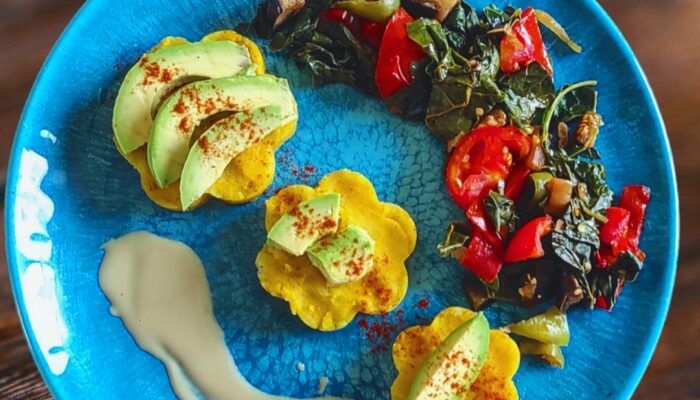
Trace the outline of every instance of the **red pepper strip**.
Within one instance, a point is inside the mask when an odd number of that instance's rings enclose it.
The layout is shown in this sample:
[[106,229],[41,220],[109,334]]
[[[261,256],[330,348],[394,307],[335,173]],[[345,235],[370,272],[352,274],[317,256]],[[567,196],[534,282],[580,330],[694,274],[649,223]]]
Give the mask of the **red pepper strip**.
[[607,302],[604,296],[600,295],[599,295],[596,300],[596,307],[607,310],[609,310],[609,307]]
[[553,75],[553,69],[546,50],[534,11],[533,7],[528,7],[521,15],[519,20],[513,23],[513,25],[507,30],[500,43],[500,68],[505,73],[512,73],[524,68],[533,62],[538,62],[550,75]]
[[624,208],[616,207],[611,207],[606,211],[607,218],[607,222],[600,227],[600,238],[601,242],[610,245],[612,249],[612,253],[616,256],[626,249],[628,245],[627,237],[628,233],[628,227],[630,216],[630,212]]
[[531,171],[530,170],[525,163],[521,162],[522,163],[517,164],[513,170],[508,177],[505,187],[504,192],[505,197],[513,201],[517,201],[522,193],[525,183]]
[[385,29],[387,25],[374,22],[368,20],[362,19],[360,23],[362,35],[363,39],[373,47],[373,48],[378,49],[380,46]]
[[421,47],[410,39],[408,35],[406,25],[414,20],[403,8],[399,8],[394,14],[387,24],[379,50],[375,78],[376,85],[383,100],[390,97],[411,83],[413,79],[410,71],[411,63],[426,56]]
[[595,256],[596,264],[597,268],[604,270],[608,270],[615,261],[617,259],[617,255],[614,255],[610,246],[603,244],[598,251],[595,252]]
[[473,231],[473,236],[461,261],[462,265],[464,266],[480,278],[487,282],[492,283],[497,277],[503,264],[503,249],[499,242],[494,243],[487,233],[486,233],[475,227]]
[[[651,192],[648,187],[640,185],[633,185],[624,187],[620,202],[619,207],[610,207],[607,212],[608,220],[600,229],[601,240],[604,244],[595,254],[597,266],[601,269],[606,270],[614,263],[620,253],[630,250],[639,260],[644,261],[646,254],[638,248],[647,206],[650,200]],[[624,229],[620,230],[617,225],[624,225]],[[626,219],[623,217],[627,211]]]
[[629,225],[627,237],[631,248],[637,249],[641,235],[647,206],[650,200],[651,192],[648,187],[641,185],[631,185],[624,187],[619,206],[629,211],[630,215],[629,220]]
[[332,7],[322,14],[321,17],[327,20],[332,21],[339,23],[347,28],[358,39],[362,40],[362,30],[360,18],[354,16],[346,10],[341,8],[336,7]]
[[533,219],[516,231],[509,243],[506,251],[504,261],[510,263],[543,257],[545,253],[542,245],[541,238],[551,232],[553,228],[553,221],[551,216],[545,214],[545,216]]
[[446,170],[446,180],[448,191],[455,202],[466,210],[470,207],[473,202],[483,199],[489,191],[497,188],[500,180],[506,180],[511,171],[513,160],[521,160],[529,153],[531,145],[529,137],[515,127],[483,127],[474,130],[461,139],[452,153],[448,162]]
[[476,201],[467,209],[466,214],[468,219],[471,223],[474,226],[485,232],[489,230],[489,225],[486,216],[485,210],[482,201]]

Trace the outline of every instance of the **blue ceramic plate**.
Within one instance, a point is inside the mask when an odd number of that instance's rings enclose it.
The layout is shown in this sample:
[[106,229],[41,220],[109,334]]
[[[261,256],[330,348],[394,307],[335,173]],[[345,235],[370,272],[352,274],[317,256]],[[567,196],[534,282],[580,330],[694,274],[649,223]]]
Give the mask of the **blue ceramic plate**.
[[[141,228],[189,244],[203,258],[212,290],[216,316],[243,374],[256,386],[268,392],[303,397],[314,396],[320,376],[330,378],[327,393],[368,400],[389,399],[389,388],[395,376],[390,351],[374,351],[356,320],[340,332],[325,333],[310,330],[288,311],[287,304],[264,293],[258,282],[253,259],[264,241],[264,197],[244,206],[230,206],[214,201],[190,214],[172,213],[155,206],[140,189],[136,172],[114,151],[110,121],[116,90],[129,65],[165,35],[178,35],[194,41],[211,31],[229,28],[254,16],[255,1],[136,0],[125,2],[94,0],[86,4],[63,35],[39,76],[20,123],[10,164],[6,215],[9,268],[17,303],[36,362],[52,393],[59,399],[151,399],[174,398],[162,364],[139,349],[118,318],[109,315],[109,304],[97,285],[97,274],[104,241]],[[614,312],[573,310],[570,314],[572,341],[564,352],[568,363],[563,370],[544,367],[526,358],[515,379],[522,399],[628,399],[640,380],[656,345],[669,305],[677,257],[678,223],[677,193],[670,151],[659,112],[641,69],[618,30],[596,2],[583,0],[537,2],[537,6],[551,12],[586,49],[579,57],[546,33],[556,67],[558,84],[591,79],[599,80],[599,108],[607,121],[599,145],[612,187],[618,194],[625,183],[642,183],[654,190],[642,246],[649,256],[639,281],[627,286]],[[281,150],[289,154],[284,163],[279,162],[273,188],[299,182],[314,184],[321,176],[343,167],[362,172],[374,182],[381,199],[399,204],[409,211],[419,227],[419,244],[408,265],[411,286],[401,307],[406,326],[427,321],[447,305],[467,305],[458,283],[462,271],[456,263],[438,258],[435,249],[449,220],[461,214],[443,189],[444,147],[419,124],[407,123],[387,112],[381,103],[344,86],[312,87],[308,75],[278,55],[266,54],[270,71],[289,79],[299,102],[300,123],[297,133]],[[498,306],[486,313],[494,326],[519,316],[517,308]],[[292,173],[293,166],[316,165],[317,174],[304,178]],[[424,296],[431,300],[427,309],[413,307]],[[294,368],[299,361],[307,365],[303,373]],[[396,323],[395,313],[384,318]]]

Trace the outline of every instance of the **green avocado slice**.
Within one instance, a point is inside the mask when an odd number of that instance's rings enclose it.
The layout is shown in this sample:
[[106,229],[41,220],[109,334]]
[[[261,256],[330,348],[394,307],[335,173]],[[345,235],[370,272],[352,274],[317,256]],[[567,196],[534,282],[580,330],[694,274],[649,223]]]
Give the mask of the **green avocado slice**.
[[124,154],[132,152],[147,142],[153,122],[153,109],[171,90],[194,79],[206,79],[233,76],[247,70],[252,64],[248,49],[243,45],[228,41],[210,41],[184,44],[162,48],[142,56],[139,62],[132,67],[124,78],[115,102],[112,125],[117,143]]
[[239,76],[196,82],[181,88],[164,103],[154,120],[147,148],[149,166],[158,186],[163,188],[179,179],[190,150],[190,141],[196,127],[206,118],[225,111],[248,112],[260,107],[275,105],[280,106],[282,117],[281,125],[297,120],[297,112],[295,100],[286,80],[269,76]]
[[419,370],[413,383],[407,400],[452,400],[462,398],[468,391],[474,381],[478,376],[486,360],[488,354],[490,334],[488,321],[481,312],[474,317],[457,328],[440,344]]
[[338,285],[361,280],[372,268],[375,243],[364,228],[350,224],[346,229],[336,235],[320,239],[307,249],[307,254],[312,264],[320,270],[330,285]]
[[322,237],[336,232],[338,227],[341,195],[334,193],[329,193],[302,202],[292,210],[281,217],[273,226],[268,233],[267,242],[271,245],[296,256],[302,256],[312,244]]
[[210,188],[222,174],[229,163],[239,154],[259,141],[281,125],[284,118],[280,105],[257,108],[249,112],[239,112],[217,122],[205,132],[199,138],[192,147],[185,162],[180,180],[180,192],[182,209],[186,210]]

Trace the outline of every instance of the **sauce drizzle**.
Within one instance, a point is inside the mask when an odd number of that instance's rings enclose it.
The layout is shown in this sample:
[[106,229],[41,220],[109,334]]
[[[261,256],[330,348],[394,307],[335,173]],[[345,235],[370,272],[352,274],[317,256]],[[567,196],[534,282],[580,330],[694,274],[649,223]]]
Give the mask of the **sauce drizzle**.
[[[209,399],[216,400],[293,400],[292,398],[267,394],[254,387],[241,375],[225,342],[223,333],[214,316],[210,290],[202,262],[192,249],[182,243],[167,239],[139,230],[103,244],[105,255],[99,270],[99,284],[112,305],[111,310],[115,316],[119,316],[140,347],[160,360],[166,367],[173,390],[180,399],[198,399],[197,390]],[[334,398],[322,397],[329,400]]]

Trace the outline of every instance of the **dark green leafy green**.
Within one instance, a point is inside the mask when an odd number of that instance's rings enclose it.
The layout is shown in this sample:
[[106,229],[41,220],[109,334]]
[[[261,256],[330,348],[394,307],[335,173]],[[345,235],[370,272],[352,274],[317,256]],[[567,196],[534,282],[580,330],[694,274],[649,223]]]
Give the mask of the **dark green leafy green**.
[[455,222],[450,225],[446,233],[446,239],[441,243],[437,247],[441,257],[446,257],[452,255],[453,252],[465,246],[470,237],[471,231],[470,227],[467,224],[459,222]]
[[339,82],[354,86],[370,95],[377,95],[377,90],[374,82],[375,60],[375,53],[369,45],[360,41],[345,27],[337,22],[325,20],[319,17],[332,5],[333,0],[312,0],[306,2],[305,6],[285,24],[285,29],[274,33],[270,31],[272,24],[266,11],[266,7],[261,7],[252,23],[239,27],[245,31],[254,30],[260,37],[271,38],[270,47],[273,51],[286,51],[300,68],[310,68],[314,84],[323,84]]
[[448,15],[442,23],[446,37],[450,45],[450,47],[463,54],[468,53],[469,47],[473,45],[476,35],[481,31],[481,24],[477,13],[475,9],[464,2],[460,2]]
[[503,10],[492,4],[490,4],[483,9],[484,21],[489,29],[494,29],[504,25],[509,22],[513,14],[513,9],[511,8]]
[[[566,93],[558,104],[552,119],[558,122],[569,122],[576,118],[579,118],[587,112],[594,112],[597,107],[597,91],[590,86],[585,86],[566,92]],[[561,90],[564,90],[568,87],[565,87]]]
[[[570,96],[575,97],[564,103],[564,99],[572,93],[577,91],[582,88],[591,87],[597,85],[597,81],[590,81],[585,81],[563,87],[557,94],[552,102],[545,110],[542,118],[541,129],[541,137],[544,150],[547,157],[551,157],[552,154],[551,145],[552,138],[550,134],[551,126],[555,125],[556,120],[554,118],[555,114],[559,114],[561,118],[566,118],[567,111],[572,115],[576,111],[574,105],[580,103],[574,100],[580,98],[576,94]],[[581,107],[577,110],[579,111],[584,107]],[[559,111],[560,107],[564,111]],[[581,104],[586,103],[582,101]]]
[[611,267],[611,270],[618,276],[625,279],[627,281],[632,282],[636,280],[642,269],[643,263],[635,254],[629,251],[621,253]]
[[600,246],[599,234],[596,221],[582,212],[582,204],[580,199],[574,198],[565,216],[556,221],[551,237],[551,242],[554,253],[577,279],[585,296],[591,299],[592,293],[587,276],[593,268],[591,260],[594,253]]
[[[592,285],[594,289],[593,297],[598,305],[609,310],[612,310],[620,294],[625,281],[625,279],[614,274],[596,271],[596,273],[592,274]],[[603,302],[601,305],[601,298]]]
[[538,113],[543,111],[554,99],[555,92],[553,79],[546,70],[537,63],[531,63],[529,66],[515,73],[503,75],[499,80],[499,86],[505,94],[505,107],[512,122],[517,126],[521,128],[528,129],[532,127],[533,120]]
[[485,211],[493,227],[495,228],[499,235],[505,234],[504,236],[514,231],[518,221],[518,217],[516,213],[514,202],[503,195],[495,191],[490,191],[487,197],[483,201]]

